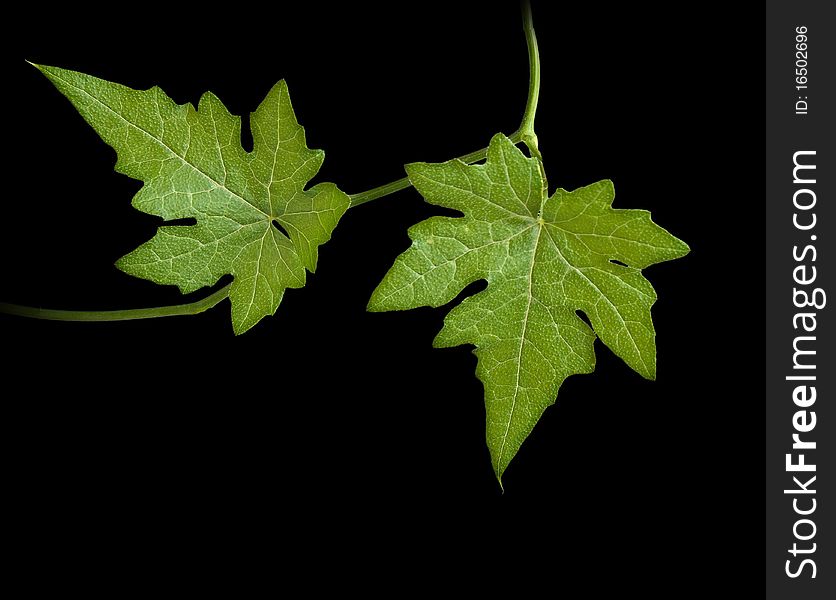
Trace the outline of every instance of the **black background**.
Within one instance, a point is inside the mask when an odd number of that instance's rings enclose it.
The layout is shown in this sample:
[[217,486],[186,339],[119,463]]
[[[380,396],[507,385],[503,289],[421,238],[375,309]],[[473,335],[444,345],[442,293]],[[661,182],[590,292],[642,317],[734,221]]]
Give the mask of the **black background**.
[[[484,440],[484,402],[470,348],[431,349],[446,308],[370,315],[364,309],[371,292],[408,241],[406,229],[435,212],[411,189],[349,211],[320,255],[319,268],[303,290],[289,290],[276,315],[236,339],[226,303],[201,316],[114,324],[79,324],[2,318],[6,499],[13,501],[7,520],[24,535],[11,538],[22,566],[35,569],[32,586],[54,580],[95,590],[106,572],[127,589],[176,572],[183,586],[194,565],[252,555],[254,573],[296,563],[322,568],[357,561],[356,581],[375,581],[380,555],[420,567],[423,578],[472,558],[485,571],[473,580],[523,582],[545,576],[556,591],[569,584],[586,585],[592,598],[604,586],[660,598],[681,587],[706,594],[718,588],[760,597],[763,584],[762,356],[763,18],[759,11],[738,20],[715,4],[660,14],[657,7],[534,3],[543,74],[537,129],[551,187],[576,188],[607,177],[615,182],[617,208],[648,208],[657,222],[692,246],[689,257],[645,270],[660,296],[652,312],[657,331],[658,381],[644,381],[597,341],[597,372],[570,378],[506,472],[504,496],[495,480]],[[248,115],[278,79],[285,78],[310,147],[326,150],[326,161],[316,181],[332,181],[352,194],[401,177],[406,161],[442,161],[484,146],[496,131],[514,132],[524,109],[528,76],[526,50],[516,2],[371,6],[201,7],[163,13],[147,5],[129,14],[35,13],[14,24],[4,95],[6,171],[2,221],[2,301],[58,308],[103,309],[180,304],[180,292],[124,275],[112,263],[151,236],[159,221],[129,206],[141,184],[112,171],[115,155],[45,78],[22,59],[74,69],[142,89],[158,84],[180,104],[213,90],[234,114]]]

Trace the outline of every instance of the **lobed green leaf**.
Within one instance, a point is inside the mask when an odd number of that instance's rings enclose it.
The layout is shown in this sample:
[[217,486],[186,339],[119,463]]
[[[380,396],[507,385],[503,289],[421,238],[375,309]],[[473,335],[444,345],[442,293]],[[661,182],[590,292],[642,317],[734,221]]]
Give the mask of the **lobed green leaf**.
[[[411,182],[428,202],[461,211],[463,217],[433,217],[410,228],[411,247],[399,256],[370,299],[370,311],[400,310],[446,304],[472,282],[486,279],[488,289],[467,298],[449,312],[434,345],[440,348],[473,343],[478,360],[477,375],[484,385],[487,416],[486,436],[498,480],[547,407],[554,402],[562,382],[570,375],[591,372],[595,365],[593,343],[596,335],[634,370],[652,380],[656,374],[655,333],[650,312],[657,295],[639,269],[686,255],[688,246],[651,221],[648,211],[613,209],[614,188],[608,179],[570,192],[560,189],[547,198],[538,158],[527,158],[508,138],[499,133],[491,139],[486,164],[469,166],[457,159],[439,164],[418,163],[406,166]],[[592,329],[576,313],[581,310],[590,320]]]
[[255,148],[249,154],[241,146],[241,118],[230,114],[218,98],[207,91],[200,99],[197,110],[190,104],[178,105],[157,87],[140,91],[74,71],[36,65],[75,106],[82,116],[117,153],[116,171],[145,182],[133,200],[135,208],[168,221],[195,218],[195,225],[163,225],[150,240],[118,261],[117,266],[127,273],[159,283],[177,285],[184,294],[215,284],[224,274],[233,274],[230,295],[234,332],[243,333],[265,316],[274,314],[287,288],[299,288],[305,285],[306,271],[315,272],[318,247],[327,241],[351,200],[331,182],[304,188],[322,166],[324,152],[306,147],[304,130],[297,122],[285,81],[278,82],[250,118]]

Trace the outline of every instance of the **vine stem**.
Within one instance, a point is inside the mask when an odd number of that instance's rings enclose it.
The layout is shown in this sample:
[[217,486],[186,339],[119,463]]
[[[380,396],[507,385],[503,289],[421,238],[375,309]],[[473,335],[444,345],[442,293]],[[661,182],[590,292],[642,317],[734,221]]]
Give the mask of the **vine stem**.
[[0,303],[0,313],[46,320],[99,322],[133,320],[199,314],[215,306],[228,297],[231,284],[227,284],[207,297],[194,302],[180,305],[134,309],[99,311],[78,311],[46,309],[4,303]]
[[[527,102],[520,127],[508,137],[515,144],[522,142],[526,144],[532,156],[536,157],[540,162],[541,173],[545,182],[545,176],[542,165],[542,156],[538,147],[538,141],[534,128],[534,121],[538,104],[540,84],[540,65],[538,45],[534,29],[530,0],[521,0],[523,26],[528,50],[529,74],[529,84]],[[407,188],[411,186],[408,176],[361,193],[350,195],[352,208]],[[487,153],[487,147],[457,158],[469,165],[485,158]]]
[[530,1],[524,0],[522,4],[523,26],[527,44],[529,64],[529,81],[528,96],[524,115],[519,130],[521,141],[525,143],[532,155],[542,161],[538,146],[538,140],[534,128],[534,121],[539,100],[540,80],[540,65],[538,45],[534,29]]
[[[0,303],[0,313],[18,316],[49,320],[98,322],[133,320],[199,314],[215,306],[228,297],[231,284],[227,284],[207,297],[191,303],[169,306],[134,309],[99,311],[78,311],[47,309],[4,303]],[[533,25],[530,0],[522,0],[523,25],[528,49],[529,67],[529,85],[527,102],[521,125],[509,138],[514,144],[525,143],[530,153],[538,160],[545,187],[545,175],[536,135],[534,131],[534,120],[539,97],[540,77],[540,67],[538,47]],[[411,187],[408,176],[357,194],[350,195],[352,208]],[[486,147],[457,158],[465,163],[470,164],[486,158],[487,152]]]
[[527,43],[529,63],[529,82],[528,97],[524,114],[519,130],[521,134],[521,141],[527,145],[530,155],[536,159],[541,177],[543,198],[548,198],[548,184],[541,152],[538,146],[538,139],[534,129],[534,122],[539,99],[540,83],[540,68],[539,51],[533,23],[530,0],[523,0],[522,5],[523,27]]

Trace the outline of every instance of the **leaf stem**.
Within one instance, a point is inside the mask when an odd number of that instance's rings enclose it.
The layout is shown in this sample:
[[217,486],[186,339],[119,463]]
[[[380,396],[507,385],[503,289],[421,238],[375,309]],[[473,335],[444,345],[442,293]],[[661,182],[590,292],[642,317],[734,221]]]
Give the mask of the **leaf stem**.
[[539,99],[540,83],[540,68],[539,51],[533,21],[530,0],[522,0],[521,5],[522,9],[523,27],[527,43],[529,63],[529,84],[527,104],[519,130],[521,134],[521,140],[527,147],[531,156],[537,160],[542,182],[542,199],[548,198],[548,182],[545,171],[542,155],[538,146],[538,139],[534,129],[534,122]]
[[539,99],[540,81],[540,66],[538,46],[533,24],[530,0],[523,0],[522,7],[523,27],[527,43],[529,63],[529,85],[527,102],[524,114],[519,130],[521,134],[521,141],[525,143],[532,155],[542,160],[538,147],[538,140],[534,130],[534,122]]
[[74,311],[37,308],[12,304],[0,303],[0,313],[31,318],[61,321],[84,321],[99,322],[132,320],[187,315],[195,315],[203,312],[215,306],[228,297],[231,284],[227,284],[207,297],[188,304],[148,308],[100,311]]
[[[534,29],[530,0],[521,1],[523,25],[528,49],[529,67],[529,85],[527,102],[520,128],[508,137],[515,144],[522,142],[526,144],[532,156],[540,160],[541,173],[545,182],[545,175],[542,166],[542,156],[538,147],[538,141],[534,128],[534,121],[539,98],[540,80],[540,66],[538,46]],[[352,208],[402,190],[412,186],[407,176],[397,180],[360,193],[350,195]],[[470,164],[486,158],[487,147],[457,158],[463,162]]]

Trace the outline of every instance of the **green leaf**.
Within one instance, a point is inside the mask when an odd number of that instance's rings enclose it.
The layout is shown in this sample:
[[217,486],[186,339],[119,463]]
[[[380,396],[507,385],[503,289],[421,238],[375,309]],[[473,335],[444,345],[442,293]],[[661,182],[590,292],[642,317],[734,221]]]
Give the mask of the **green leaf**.
[[[331,183],[320,183],[305,191],[304,186],[316,175],[324,159],[324,151],[306,148],[304,129],[297,123],[285,81],[277,83],[251,117],[254,148],[249,154],[241,146],[241,118],[230,114],[217,97],[207,91],[201,98],[196,111],[191,104],[177,105],[158,87],[139,91],[74,71],[36,65],[75,106],[82,116],[117,153],[116,171],[146,183],[132,201],[138,210],[170,220],[195,219],[197,224],[161,226],[152,239],[118,261],[117,266],[127,273],[159,283],[177,285],[184,294],[215,283],[226,273],[234,276],[229,295],[232,305],[232,322],[235,333],[243,333],[265,316],[274,314],[287,288],[299,288],[305,285],[306,269],[315,272],[318,246],[326,242],[350,203],[348,196]],[[275,224],[280,225],[290,236],[285,235]]]
[[[653,380],[656,371],[655,334],[650,311],[657,295],[639,269],[686,255],[689,247],[652,222],[648,211],[612,209],[613,185],[608,179],[570,192],[560,189],[548,198],[538,158],[528,158],[502,133],[491,139],[486,164],[469,166],[457,159],[439,164],[416,163],[406,166],[411,182],[428,202],[463,212],[464,217],[433,217],[410,228],[411,247],[399,256],[370,299],[369,310],[380,311],[444,305],[475,280],[488,280],[487,289],[470,297],[451,310],[434,344],[438,348],[474,343],[478,360],[477,375],[484,385],[487,416],[486,437],[498,480],[546,408],[554,402],[560,385],[570,374],[591,372],[595,365],[593,343],[596,335],[640,375]],[[583,311],[592,324],[592,330],[575,312]]]

